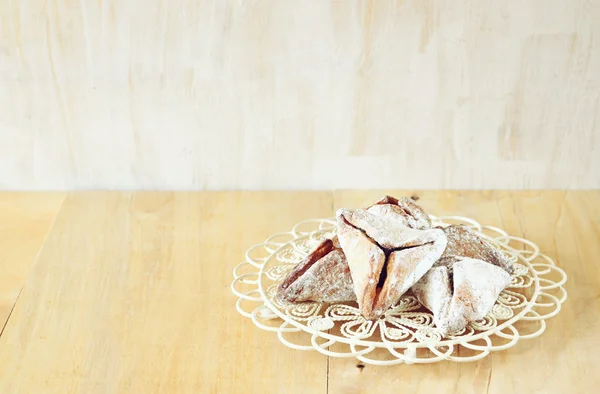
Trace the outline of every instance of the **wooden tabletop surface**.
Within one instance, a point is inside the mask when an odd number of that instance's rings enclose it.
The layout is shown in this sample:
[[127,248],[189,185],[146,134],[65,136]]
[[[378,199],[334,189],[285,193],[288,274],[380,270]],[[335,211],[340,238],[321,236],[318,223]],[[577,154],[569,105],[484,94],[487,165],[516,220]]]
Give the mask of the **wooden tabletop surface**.
[[420,204],[433,214],[461,214],[534,241],[568,273],[568,299],[559,315],[549,320],[546,332],[540,338],[520,342],[509,350],[493,354],[477,362],[463,364],[444,362],[436,364],[357,368],[357,360],[329,358],[318,353],[293,350],[282,345],[273,333],[262,331],[236,312],[230,287],[233,267],[242,261],[245,250],[275,232],[286,231],[302,219],[331,216],[337,207],[359,207],[380,197],[385,191],[267,192],[159,192],[0,193],[0,382],[0,393],[239,393],[360,393],[364,392],[443,393],[595,393],[600,385],[600,191],[491,192],[487,191],[387,191],[390,195],[417,195]]

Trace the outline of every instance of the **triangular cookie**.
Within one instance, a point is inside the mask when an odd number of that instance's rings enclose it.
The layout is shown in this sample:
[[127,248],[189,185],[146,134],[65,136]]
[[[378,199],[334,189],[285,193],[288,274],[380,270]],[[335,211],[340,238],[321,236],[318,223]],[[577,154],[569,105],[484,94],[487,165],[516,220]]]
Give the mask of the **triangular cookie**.
[[278,287],[277,296],[280,300],[291,302],[313,301],[336,302],[352,301],[356,299],[349,267],[343,252],[339,248],[335,248],[335,243],[330,239],[326,239],[317,246],[314,251],[304,258],[286,277]]
[[397,302],[404,292],[420,279],[441,255],[446,246],[446,237],[441,229],[415,230],[385,216],[378,216],[361,209],[340,209],[337,213],[339,241],[348,261],[361,314],[368,319],[375,319],[385,312],[388,308]]
[[501,268],[478,259],[460,257],[450,268],[446,266],[439,266],[432,269],[420,280],[413,287],[413,291],[421,303],[433,313],[435,325],[445,334],[459,331],[466,327],[469,322],[479,320],[488,314],[495,303],[500,292],[510,284],[511,278],[509,274]]

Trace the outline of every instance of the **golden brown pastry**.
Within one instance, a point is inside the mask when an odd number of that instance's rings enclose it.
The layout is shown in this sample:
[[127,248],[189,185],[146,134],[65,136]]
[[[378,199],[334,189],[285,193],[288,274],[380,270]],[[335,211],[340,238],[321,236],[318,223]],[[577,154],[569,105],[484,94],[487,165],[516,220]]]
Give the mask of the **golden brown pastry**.
[[313,301],[336,302],[352,301],[356,300],[350,271],[344,254],[336,240],[327,239],[323,241],[290,272],[278,287],[277,296],[279,300],[291,302]]
[[368,319],[375,319],[382,315],[389,307],[396,303],[403,294],[429,270],[435,261],[439,259],[446,246],[446,238],[442,230],[438,229],[419,230],[406,226],[406,221],[392,215],[378,215],[362,209],[339,209],[337,215],[339,241],[348,261],[361,314]]

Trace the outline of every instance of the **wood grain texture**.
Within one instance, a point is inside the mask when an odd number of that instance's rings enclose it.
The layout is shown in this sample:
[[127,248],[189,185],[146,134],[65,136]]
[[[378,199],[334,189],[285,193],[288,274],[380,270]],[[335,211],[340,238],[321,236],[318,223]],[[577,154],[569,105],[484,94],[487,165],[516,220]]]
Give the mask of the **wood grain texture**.
[[0,189],[122,188],[131,189],[232,189],[430,188],[600,188],[600,23],[600,2],[587,0],[431,1],[212,0],[88,1],[9,0],[0,2],[0,170]]
[[[96,192],[70,194],[65,202],[0,339],[0,393],[108,393],[201,392],[280,393],[284,392],[347,393],[380,392],[435,393],[589,393],[600,385],[600,367],[596,362],[600,346],[600,265],[600,192],[390,191],[287,192],[116,193]],[[357,360],[328,358],[317,353],[291,350],[280,343],[275,334],[262,331],[235,312],[235,297],[230,293],[231,269],[241,261],[245,249],[274,233],[287,230],[301,219],[330,216],[336,207],[362,207],[387,192],[396,195],[416,195],[423,206],[434,214],[462,214],[534,241],[567,272],[569,297],[560,314],[548,321],[547,331],[539,338],[520,342],[512,349],[492,354],[479,362],[463,364],[447,362],[430,365],[406,365],[357,368]],[[38,201],[39,207],[56,205],[51,200]]]
[[[68,197],[0,340],[0,393],[153,393],[246,392],[262,385],[272,392],[322,392],[326,391],[327,359],[317,354],[307,354],[279,347],[271,333],[256,329],[250,321],[238,315],[230,288],[233,267],[242,261],[245,248],[262,241],[276,229],[285,230],[309,215],[328,215],[331,209],[331,193],[283,193],[267,195],[263,193],[81,193]],[[292,365],[304,365],[299,375]]]
[[0,196],[0,335],[33,266],[60,208],[65,195],[61,193],[32,193],[2,192]]

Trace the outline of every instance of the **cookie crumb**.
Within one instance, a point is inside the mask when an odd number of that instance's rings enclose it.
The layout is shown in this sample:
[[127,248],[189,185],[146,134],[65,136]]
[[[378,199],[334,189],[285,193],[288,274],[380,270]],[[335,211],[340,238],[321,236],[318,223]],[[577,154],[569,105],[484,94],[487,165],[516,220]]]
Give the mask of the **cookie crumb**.
[[420,197],[416,195],[412,195],[410,198],[414,201],[418,201],[420,198]]

